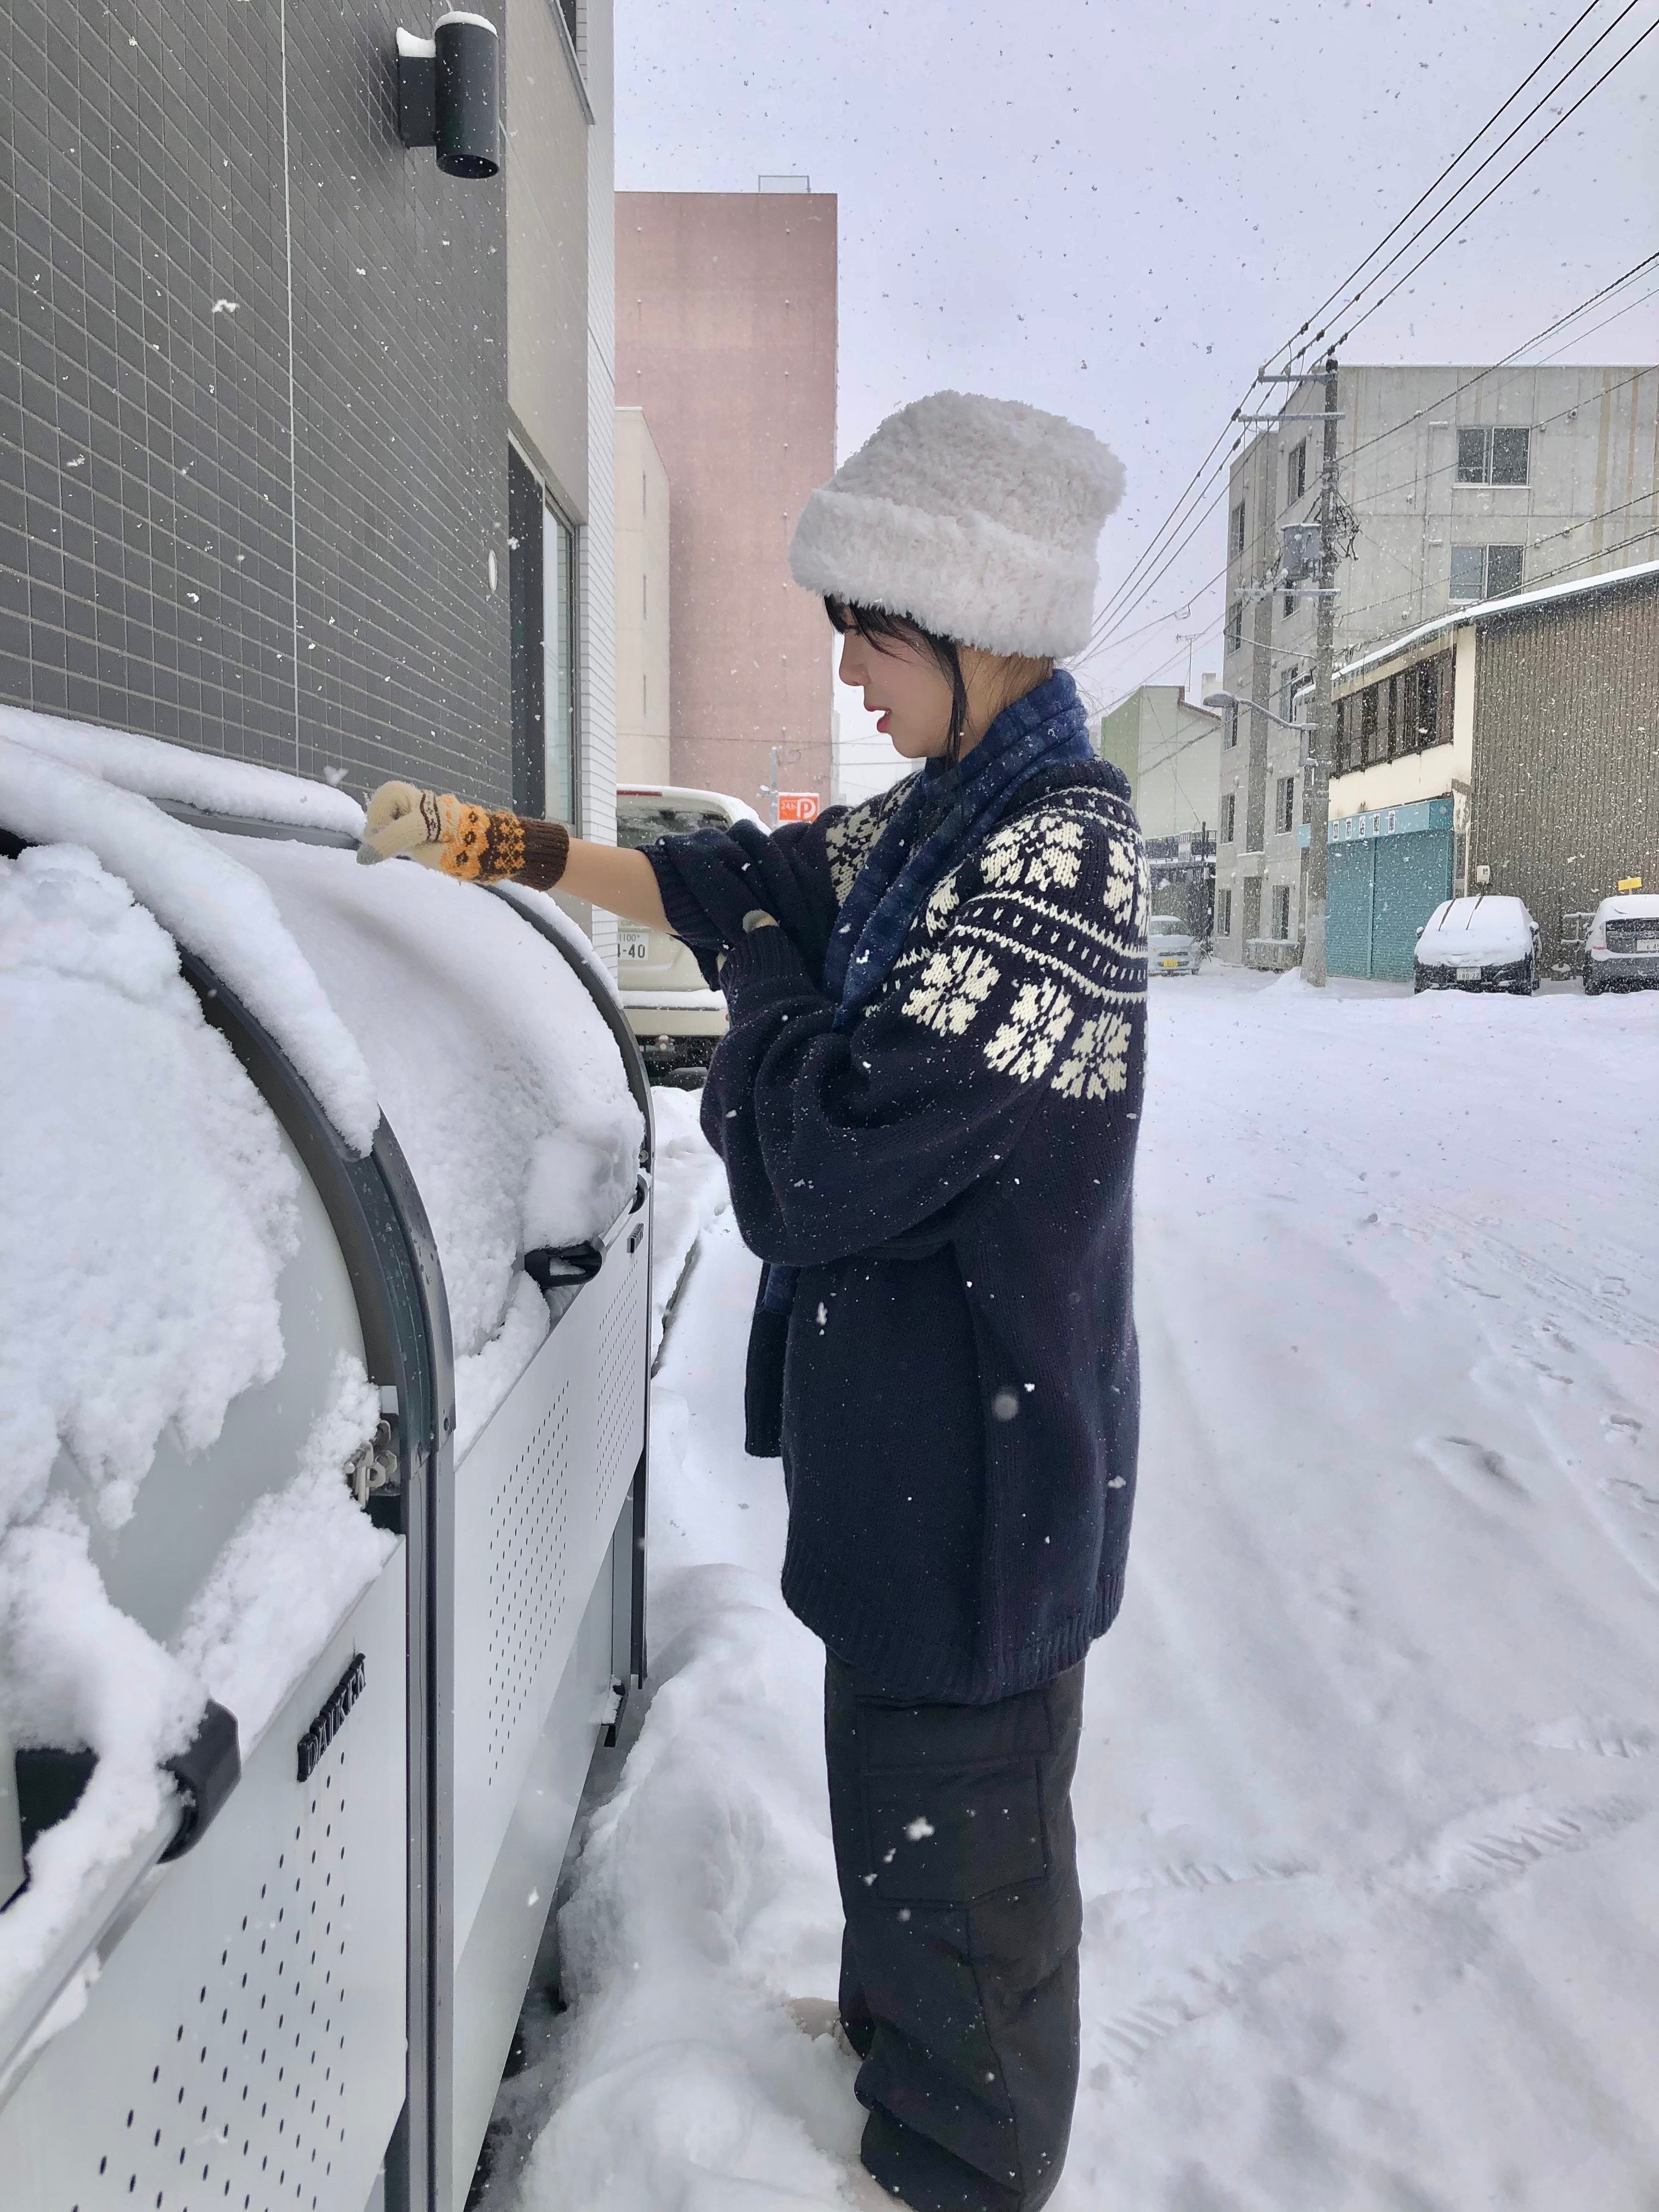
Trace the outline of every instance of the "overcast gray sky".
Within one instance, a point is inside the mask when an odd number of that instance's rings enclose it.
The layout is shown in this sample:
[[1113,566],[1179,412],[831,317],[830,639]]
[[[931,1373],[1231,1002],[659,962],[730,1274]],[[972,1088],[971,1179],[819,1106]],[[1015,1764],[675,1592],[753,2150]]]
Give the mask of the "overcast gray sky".
[[[895,405],[943,385],[1025,399],[1088,423],[1123,456],[1130,489],[1102,544],[1104,590],[1136,559],[1262,361],[1391,224],[1582,9],[1502,0],[1272,0],[1263,8],[1145,0],[617,0],[617,177],[622,188],[753,191],[759,173],[802,173],[840,198],[840,452],[844,457]],[[1659,33],[1654,36],[1348,349],[1353,360],[1480,362],[1498,357],[1659,245]],[[1225,554],[1220,511],[1135,621],[1170,610],[1170,618],[1088,665],[1090,689],[1109,700],[1146,677],[1185,678],[1187,651],[1174,634],[1204,629],[1195,672],[1218,664],[1218,589],[1174,613]],[[1654,296],[1559,357],[1629,362],[1659,357],[1659,270],[1623,297]],[[1659,14],[1659,0],[1642,0],[1555,105],[1562,106]],[[1531,97],[1620,11],[1626,0],[1602,1]]]

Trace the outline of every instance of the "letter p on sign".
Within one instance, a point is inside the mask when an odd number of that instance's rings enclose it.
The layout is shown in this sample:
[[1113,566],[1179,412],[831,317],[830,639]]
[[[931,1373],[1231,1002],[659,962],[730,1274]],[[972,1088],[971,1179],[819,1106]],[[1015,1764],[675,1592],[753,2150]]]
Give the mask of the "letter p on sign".
[[805,823],[817,819],[820,804],[818,795],[813,792],[794,792],[779,791],[777,800],[779,823]]

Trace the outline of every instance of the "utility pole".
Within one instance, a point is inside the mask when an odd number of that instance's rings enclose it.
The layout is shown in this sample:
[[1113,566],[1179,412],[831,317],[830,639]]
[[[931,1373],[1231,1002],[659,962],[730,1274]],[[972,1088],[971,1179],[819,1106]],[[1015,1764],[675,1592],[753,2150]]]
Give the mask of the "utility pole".
[[1335,720],[1333,697],[1339,501],[1338,471],[1338,364],[1334,349],[1326,356],[1323,372],[1324,398],[1322,463],[1319,514],[1320,541],[1312,727],[1304,784],[1304,815],[1309,829],[1302,974],[1306,983],[1320,988],[1326,986],[1328,863],[1329,777],[1334,754]]

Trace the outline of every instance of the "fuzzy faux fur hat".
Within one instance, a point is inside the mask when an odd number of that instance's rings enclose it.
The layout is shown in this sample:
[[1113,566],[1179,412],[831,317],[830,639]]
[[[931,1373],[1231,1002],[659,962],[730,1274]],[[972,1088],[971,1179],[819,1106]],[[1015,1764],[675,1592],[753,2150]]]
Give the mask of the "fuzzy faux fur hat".
[[920,399],[894,413],[807,502],[793,539],[790,566],[797,583],[816,593],[909,617],[928,631],[1000,653],[1059,657],[1079,651],[1088,641],[1098,574],[1095,549],[1101,527],[1122,495],[1123,470],[1116,457],[1090,430],[1021,403],[945,391]]

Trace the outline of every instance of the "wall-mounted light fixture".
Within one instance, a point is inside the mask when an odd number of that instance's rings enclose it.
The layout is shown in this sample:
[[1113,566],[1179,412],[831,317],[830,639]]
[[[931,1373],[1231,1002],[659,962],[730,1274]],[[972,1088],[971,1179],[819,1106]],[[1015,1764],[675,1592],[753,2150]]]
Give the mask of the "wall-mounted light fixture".
[[407,148],[434,146],[438,167],[447,174],[465,179],[489,179],[499,172],[499,39],[495,26],[482,15],[454,10],[440,17],[429,40],[398,28],[399,138]]

